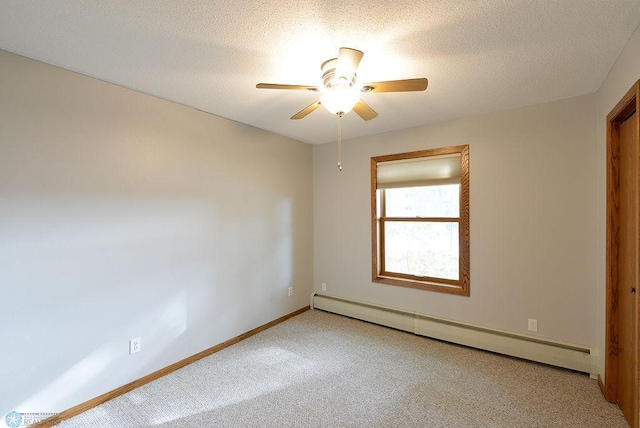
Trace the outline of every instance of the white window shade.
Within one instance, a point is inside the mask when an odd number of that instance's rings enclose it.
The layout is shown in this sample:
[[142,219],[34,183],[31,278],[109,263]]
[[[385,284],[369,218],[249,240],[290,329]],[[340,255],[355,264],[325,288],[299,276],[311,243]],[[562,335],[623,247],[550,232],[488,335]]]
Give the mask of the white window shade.
[[461,171],[461,157],[458,152],[457,154],[434,156],[383,162],[377,163],[377,189],[412,187],[452,184],[460,183]]

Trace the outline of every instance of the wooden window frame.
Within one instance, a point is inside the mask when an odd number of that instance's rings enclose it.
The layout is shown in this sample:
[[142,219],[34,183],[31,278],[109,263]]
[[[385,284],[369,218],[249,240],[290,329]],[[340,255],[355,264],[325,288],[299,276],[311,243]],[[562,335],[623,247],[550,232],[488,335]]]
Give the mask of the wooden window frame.
[[[373,282],[466,296],[470,296],[470,248],[469,207],[469,145],[464,145],[441,148],[381,156],[371,158],[371,226],[372,248],[372,278]],[[460,174],[460,210],[459,217],[444,218],[440,217],[410,218],[387,218],[385,214],[384,189],[381,193],[381,201],[378,201],[377,175],[378,163],[408,159],[425,158],[453,154],[459,154],[461,163]],[[435,222],[459,223],[459,273],[458,280],[410,275],[401,273],[387,272],[384,265],[384,224],[390,221]],[[381,204],[382,218],[378,218],[378,202]]]

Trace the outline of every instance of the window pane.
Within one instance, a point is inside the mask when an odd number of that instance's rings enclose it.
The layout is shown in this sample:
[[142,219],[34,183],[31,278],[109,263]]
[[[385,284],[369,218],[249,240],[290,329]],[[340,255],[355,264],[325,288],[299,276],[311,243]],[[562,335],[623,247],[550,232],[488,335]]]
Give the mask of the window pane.
[[460,184],[448,184],[448,185],[417,187],[385,189],[386,203],[386,217],[459,217],[460,191]]
[[425,276],[455,280],[459,280],[459,231],[458,223],[450,222],[398,222],[386,221],[385,226],[385,263],[386,271],[421,276]]

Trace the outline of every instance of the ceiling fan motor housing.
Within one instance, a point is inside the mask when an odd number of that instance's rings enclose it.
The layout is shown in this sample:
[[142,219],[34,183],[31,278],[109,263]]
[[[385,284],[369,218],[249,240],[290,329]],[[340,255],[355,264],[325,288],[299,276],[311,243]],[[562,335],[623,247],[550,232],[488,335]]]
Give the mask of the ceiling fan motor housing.
[[336,79],[336,74],[337,58],[333,58],[326,61],[321,64],[322,78],[323,84],[326,89],[330,89],[337,86],[353,87],[355,84],[358,76],[354,73],[350,80],[344,78],[340,79]]

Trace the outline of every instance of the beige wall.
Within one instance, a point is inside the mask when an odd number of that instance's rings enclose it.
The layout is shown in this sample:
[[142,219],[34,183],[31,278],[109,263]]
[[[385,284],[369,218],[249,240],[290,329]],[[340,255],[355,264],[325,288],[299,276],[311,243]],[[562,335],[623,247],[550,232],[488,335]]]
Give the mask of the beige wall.
[[616,104],[640,77],[640,26],[626,45],[598,92],[597,97],[598,118],[597,123],[597,165],[596,169],[597,177],[597,196],[598,219],[597,236],[598,241],[597,274],[598,282],[596,311],[598,319],[597,326],[598,348],[602,351],[599,360],[599,372],[604,379],[605,310],[605,300],[606,278],[605,272],[606,262],[605,246],[606,232],[606,117]]
[[[327,283],[327,291],[341,296],[501,329],[527,333],[527,318],[537,318],[539,323],[539,336],[578,344],[593,345],[597,342],[595,309],[598,282],[596,276],[596,232],[597,220],[596,193],[596,95],[588,95],[566,100],[435,125],[350,140],[344,143],[344,172],[336,170],[336,144],[314,146],[315,289],[320,291],[322,282]],[[470,144],[471,297],[463,297],[375,283],[371,282],[370,191],[370,157],[459,144]]]
[[[307,305],[312,288],[312,148],[308,145],[5,52],[0,51],[0,287],[4,306],[0,313],[0,329],[3,342],[1,361],[0,415],[13,410],[25,412],[59,412]],[[128,356],[128,339],[140,336],[143,352]],[[294,297],[286,297],[289,286],[295,287]]]

